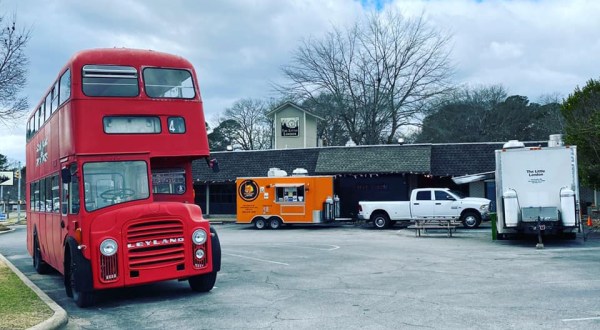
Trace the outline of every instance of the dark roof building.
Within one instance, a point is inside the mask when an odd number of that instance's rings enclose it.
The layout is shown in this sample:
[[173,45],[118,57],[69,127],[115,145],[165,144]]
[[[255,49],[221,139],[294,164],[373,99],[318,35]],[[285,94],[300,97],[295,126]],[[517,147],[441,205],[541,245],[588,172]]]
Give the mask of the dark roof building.
[[[342,175],[349,174],[427,174],[440,177],[459,176],[494,171],[495,166],[494,151],[501,148],[504,143],[479,143],[387,145],[293,149],[243,151],[216,152],[211,155],[219,162],[220,173],[213,173],[204,161],[195,161],[193,167],[194,181],[200,183],[233,182],[237,177],[266,176],[269,168],[279,168],[291,174],[295,168],[305,168],[309,175],[326,174]],[[532,142],[528,145],[537,145],[541,142]]]

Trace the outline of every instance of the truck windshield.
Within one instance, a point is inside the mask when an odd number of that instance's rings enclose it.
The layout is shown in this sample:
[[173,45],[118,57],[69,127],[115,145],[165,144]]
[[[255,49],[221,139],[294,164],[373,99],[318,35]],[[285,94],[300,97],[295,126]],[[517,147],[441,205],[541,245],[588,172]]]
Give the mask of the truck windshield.
[[123,161],[119,162],[90,162],[83,165],[85,207],[88,212],[92,211],[105,207],[129,201],[144,199],[149,197],[149,189],[147,167],[146,162],[142,161]]
[[459,191],[455,190],[450,190],[451,193],[457,196],[462,199],[467,197],[466,196],[466,195]]

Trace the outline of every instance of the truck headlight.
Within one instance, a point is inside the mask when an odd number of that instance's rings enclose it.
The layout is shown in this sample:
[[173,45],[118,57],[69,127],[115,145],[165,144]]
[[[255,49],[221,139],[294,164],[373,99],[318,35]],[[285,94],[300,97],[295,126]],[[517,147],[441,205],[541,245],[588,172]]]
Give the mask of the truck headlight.
[[195,257],[200,260],[204,258],[205,254],[203,249],[200,248],[195,251]]
[[487,211],[489,209],[489,205],[485,204],[487,205],[481,205],[480,207],[480,211]]
[[205,230],[201,229],[196,229],[198,230],[194,231],[192,236],[192,240],[195,244],[200,245],[205,243],[207,239],[207,234]]
[[113,239],[105,239],[100,245],[100,250],[101,254],[108,257],[114,255],[117,251],[118,250],[118,246],[117,242]]

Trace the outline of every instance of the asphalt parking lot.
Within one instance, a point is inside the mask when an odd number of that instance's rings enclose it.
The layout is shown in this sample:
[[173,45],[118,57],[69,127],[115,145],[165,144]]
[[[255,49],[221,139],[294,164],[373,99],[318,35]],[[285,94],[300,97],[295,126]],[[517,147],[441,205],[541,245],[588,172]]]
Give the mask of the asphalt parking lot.
[[[79,309],[65,296],[59,275],[41,276],[34,273],[29,258],[13,246],[10,250],[0,244],[1,252],[62,306],[70,314],[67,329],[137,328],[142,329],[377,329],[419,328],[450,329],[587,329],[600,326],[600,261],[600,238],[592,237],[585,242],[580,238],[574,241],[547,240],[543,250],[535,249],[535,240],[511,241],[492,241],[489,227],[476,230],[459,229],[451,239],[441,232],[417,238],[409,229],[377,230],[349,225],[328,227],[291,227],[278,230],[255,230],[247,226],[224,224],[215,226],[219,233],[223,251],[223,264],[215,288],[209,294],[197,294],[190,291],[186,283],[173,281],[132,288],[103,292],[99,297],[97,305],[88,309]],[[9,235],[24,235],[24,230],[4,235],[0,241]]]

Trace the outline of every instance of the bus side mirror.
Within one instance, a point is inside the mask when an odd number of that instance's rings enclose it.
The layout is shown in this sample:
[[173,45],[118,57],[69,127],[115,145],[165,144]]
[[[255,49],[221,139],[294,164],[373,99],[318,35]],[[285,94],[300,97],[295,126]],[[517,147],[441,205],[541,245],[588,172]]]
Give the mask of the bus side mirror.
[[66,184],[70,183],[71,181],[71,174],[70,169],[65,167],[61,171],[62,182]]

